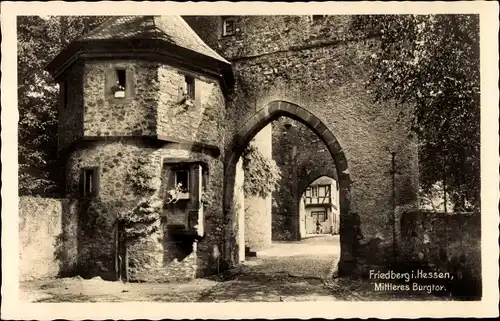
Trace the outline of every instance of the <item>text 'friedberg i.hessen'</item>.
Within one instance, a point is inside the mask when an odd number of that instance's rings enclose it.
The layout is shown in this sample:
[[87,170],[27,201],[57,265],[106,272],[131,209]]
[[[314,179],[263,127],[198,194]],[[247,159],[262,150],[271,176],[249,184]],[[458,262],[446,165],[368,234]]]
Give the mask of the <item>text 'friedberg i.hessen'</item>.
[[[369,270],[369,278],[376,281],[374,284],[374,291],[406,291],[425,292],[429,293],[446,291],[445,286],[440,284],[432,284],[433,280],[437,281],[442,280],[452,280],[455,278],[448,272],[430,272],[418,269],[407,272],[396,272],[391,270],[387,271],[383,271]],[[421,284],[422,279],[426,281],[426,284]],[[401,282],[405,282],[402,285]]]

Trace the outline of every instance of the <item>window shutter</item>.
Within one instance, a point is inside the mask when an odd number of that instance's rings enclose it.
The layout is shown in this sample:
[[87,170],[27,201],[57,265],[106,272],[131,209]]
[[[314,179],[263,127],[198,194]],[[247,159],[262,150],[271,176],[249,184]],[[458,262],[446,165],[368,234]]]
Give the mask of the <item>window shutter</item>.
[[84,178],[85,180],[84,173],[85,169],[80,169],[80,173],[79,186],[79,194],[80,196],[84,196],[84,183],[85,185]]
[[126,94],[125,94],[127,98],[132,97],[135,95],[135,73],[133,69],[126,69]]
[[201,177],[200,176],[199,169],[200,165],[196,164],[194,164],[190,166],[190,200],[196,203],[200,201],[201,194],[200,185],[200,181]]
[[99,168],[95,168],[93,172],[94,176],[93,187],[93,196],[97,196],[99,195],[100,183],[100,170]]
[[114,69],[107,69],[105,75],[105,94],[106,96],[113,95],[113,93],[111,89],[116,83],[117,81],[116,70]]
[[171,167],[167,167],[165,171],[166,184],[165,185],[167,190],[173,189],[175,184],[175,173],[173,169]]
[[202,82],[197,79],[194,79],[195,91],[195,101],[194,103],[197,108],[200,108],[201,106],[201,95],[202,93],[201,88]]

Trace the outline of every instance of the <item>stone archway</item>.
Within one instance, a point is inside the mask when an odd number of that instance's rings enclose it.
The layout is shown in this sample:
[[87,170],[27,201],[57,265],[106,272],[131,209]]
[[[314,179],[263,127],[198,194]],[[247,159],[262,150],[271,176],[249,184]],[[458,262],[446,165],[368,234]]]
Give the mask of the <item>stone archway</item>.
[[339,184],[341,223],[340,231],[341,253],[339,265],[339,274],[348,275],[355,269],[356,261],[355,251],[357,242],[355,230],[357,219],[349,216],[351,179],[346,158],[340,144],[329,128],[316,116],[302,107],[286,101],[273,101],[263,108],[257,111],[240,129],[233,139],[226,154],[225,167],[224,202],[224,214],[227,221],[226,239],[227,241],[226,258],[229,262],[234,260],[233,248],[235,236],[233,232],[234,222],[234,216],[232,205],[237,163],[246,146],[257,133],[267,125],[278,118],[284,116],[289,117],[304,124],[312,130],[325,144],[334,161]]

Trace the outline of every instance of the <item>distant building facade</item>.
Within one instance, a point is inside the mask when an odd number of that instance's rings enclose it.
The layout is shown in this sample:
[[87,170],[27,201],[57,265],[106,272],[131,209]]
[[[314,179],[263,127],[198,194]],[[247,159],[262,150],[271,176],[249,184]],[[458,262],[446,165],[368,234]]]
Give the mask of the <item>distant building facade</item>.
[[332,178],[324,176],[317,179],[308,186],[301,198],[301,206],[300,210],[301,236],[312,234],[338,234],[340,226],[340,215],[339,192],[337,182]]

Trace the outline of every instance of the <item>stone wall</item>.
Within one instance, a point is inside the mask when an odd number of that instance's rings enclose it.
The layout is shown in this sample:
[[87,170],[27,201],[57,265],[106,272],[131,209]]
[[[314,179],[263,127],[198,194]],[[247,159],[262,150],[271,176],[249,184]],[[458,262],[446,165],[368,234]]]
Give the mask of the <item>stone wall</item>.
[[58,144],[59,148],[64,148],[78,139],[82,138],[84,130],[83,87],[83,77],[81,76],[84,72],[84,68],[82,64],[78,63],[73,66],[63,77],[59,84],[60,88],[60,93],[58,121]]
[[[225,107],[223,94],[217,81],[204,76],[158,63],[136,60],[119,60],[115,61],[97,61],[85,62],[83,94],[85,98],[84,103],[84,136],[158,136],[164,140],[179,142],[196,142],[220,146],[224,136],[223,123]],[[115,98],[108,90],[116,68],[126,69],[127,73],[127,85],[130,89],[125,98]],[[190,106],[180,102],[182,95],[182,88],[186,89],[185,75],[193,77],[195,82],[195,92],[196,98]]]
[[[84,82],[84,136],[122,136],[154,135],[156,131],[156,121],[157,98],[158,92],[150,87],[158,82],[158,72],[159,64],[139,61],[89,61],[85,63]],[[110,92],[110,87],[115,83],[109,79],[114,79],[115,68],[122,68],[127,70],[128,86],[132,87],[129,96],[125,98],[115,98]]]
[[[150,281],[155,274],[157,279],[193,277],[216,269],[216,265],[211,258],[211,246],[223,244],[221,218],[222,198],[221,193],[223,181],[223,163],[211,155],[191,150],[189,146],[180,146],[176,144],[160,144],[156,141],[137,139],[122,139],[118,141],[92,141],[83,143],[70,154],[67,161],[67,197],[79,197],[80,171],[86,167],[99,167],[99,197],[80,200],[81,226],[80,256],[81,262],[88,262],[90,266],[80,267],[89,274],[96,275],[109,279],[116,277],[117,231],[117,215],[130,212],[144,195],[135,189],[131,179],[135,173],[133,168],[142,159],[152,166],[155,187],[159,190],[161,182],[161,171],[164,160],[170,159],[191,161],[195,160],[207,162],[209,175],[205,188],[210,191],[210,203],[205,206],[205,236],[191,252],[199,255],[195,256],[186,255],[182,264],[190,266],[182,268],[174,260],[178,253],[168,249],[168,235],[154,234],[139,241],[127,244],[130,266],[129,279],[141,281],[143,277]],[[169,222],[168,213],[163,223]]]
[[[158,91],[158,95],[157,134],[178,141],[193,141],[218,146],[220,145],[224,138],[223,120],[225,116],[225,100],[219,85],[217,81],[191,72],[182,71],[162,64],[158,72],[158,84],[152,84],[154,86],[149,90],[154,90]],[[186,107],[177,103],[179,95],[179,87],[185,87],[185,75],[193,76],[195,83],[195,92],[196,98],[193,106]]]
[[439,213],[414,211],[402,214],[401,224],[401,243],[399,247],[399,260],[401,265],[433,272],[437,271],[448,272],[453,276],[453,280],[439,280],[444,282],[448,291],[460,296],[470,296],[474,297],[481,296],[481,213]]
[[[416,151],[412,139],[407,136],[410,118],[406,108],[389,103],[375,105],[373,94],[364,87],[372,67],[364,61],[372,52],[368,42],[360,41],[357,35],[349,33],[350,16],[328,16],[320,22],[312,22],[309,16],[248,16],[236,17],[240,31],[234,36],[219,38],[216,44],[208,43],[217,51],[232,62],[236,80],[235,92],[228,104],[228,129],[234,133],[259,109],[276,100],[291,101],[317,116],[335,135],[346,157],[352,181],[350,210],[359,216],[362,237],[370,239],[380,234],[387,238],[391,236],[392,200],[391,151],[399,150],[397,165],[398,205],[416,204],[418,188],[416,182],[418,175]],[[194,19],[189,22],[197,32],[200,20]],[[211,30],[215,33],[221,30]]]
[[24,280],[48,278],[67,275],[73,272],[77,262],[77,225],[74,208],[72,212],[72,202],[68,200],[40,198],[36,197],[20,197],[19,202],[19,210],[20,260],[20,281]]

